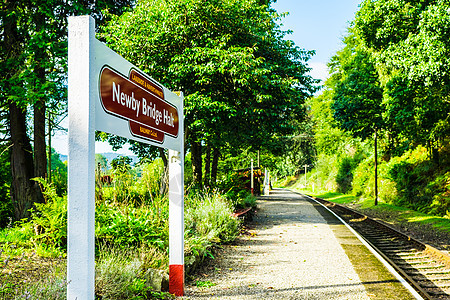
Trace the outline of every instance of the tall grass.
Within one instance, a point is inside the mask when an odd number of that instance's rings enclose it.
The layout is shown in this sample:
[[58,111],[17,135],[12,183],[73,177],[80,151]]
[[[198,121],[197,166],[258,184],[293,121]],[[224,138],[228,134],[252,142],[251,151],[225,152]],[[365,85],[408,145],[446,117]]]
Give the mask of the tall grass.
[[[160,194],[164,181],[162,162],[157,161],[140,166],[139,172],[142,176],[138,177],[136,169],[125,169],[114,176],[113,184],[97,184],[96,211],[96,295],[102,299],[135,299],[168,298],[167,294],[159,292],[166,286],[168,267],[168,197]],[[0,231],[0,262],[30,254],[49,257],[54,261],[63,261],[66,255],[67,231],[67,196],[59,196],[52,185],[42,181],[46,202],[35,206],[30,220],[25,220]],[[212,256],[211,246],[221,243],[228,243],[235,239],[239,232],[239,221],[232,216],[234,202],[216,190],[191,190],[185,197],[185,261],[190,272],[205,256]],[[0,266],[0,299],[65,299],[65,291],[67,284],[65,276],[65,267],[51,269],[46,275],[25,282],[14,279],[24,275],[17,263],[11,270],[12,275],[1,275],[10,272]],[[254,198],[236,201],[254,205]],[[39,267],[40,261],[29,262]]]

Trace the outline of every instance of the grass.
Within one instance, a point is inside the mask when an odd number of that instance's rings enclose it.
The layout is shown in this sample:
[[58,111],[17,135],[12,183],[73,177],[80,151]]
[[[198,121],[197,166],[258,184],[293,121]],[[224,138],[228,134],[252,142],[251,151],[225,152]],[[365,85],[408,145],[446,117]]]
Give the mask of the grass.
[[383,203],[376,206],[372,205],[366,209],[382,212],[388,212],[395,215],[397,221],[402,222],[413,224],[426,225],[431,226],[436,230],[450,233],[450,219],[447,217],[443,217],[432,215],[427,214],[419,212],[406,208]]
[[195,283],[195,284],[197,287],[206,288],[210,288],[216,285],[216,284],[210,281],[203,281],[197,280]]
[[363,199],[351,194],[344,194],[335,192],[323,191],[313,191],[310,189],[302,189],[296,188],[296,184],[291,182],[290,188],[294,190],[305,194],[340,204],[351,206],[355,209],[366,211],[369,213],[388,215],[390,219],[389,221],[412,224],[420,226],[429,226],[438,231],[450,233],[450,219],[447,217],[442,217],[418,212],[405,207],[397,206],[379,201],[378,205],[374,206],[374,199],[367,198]]

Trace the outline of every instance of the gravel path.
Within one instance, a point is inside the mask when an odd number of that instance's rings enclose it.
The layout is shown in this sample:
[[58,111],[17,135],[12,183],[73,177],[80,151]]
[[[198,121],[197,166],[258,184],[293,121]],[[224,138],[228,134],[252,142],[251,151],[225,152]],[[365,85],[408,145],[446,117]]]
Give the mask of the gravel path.
[[[216,254],[216,258],[211,265],[205,268],[198,279],[203,283],[196,286],[187,286],[185,299],[371,299],[354,269],[348,257],[327,222],[312,204],[301,196],[287,191],[278,190],[269,197],[263,197],[258,202],[259,211],[254,220],[255,227],[249,235],[240,237],[235,245],[225,247]],[[198,287],[205,284],[209,287]]]

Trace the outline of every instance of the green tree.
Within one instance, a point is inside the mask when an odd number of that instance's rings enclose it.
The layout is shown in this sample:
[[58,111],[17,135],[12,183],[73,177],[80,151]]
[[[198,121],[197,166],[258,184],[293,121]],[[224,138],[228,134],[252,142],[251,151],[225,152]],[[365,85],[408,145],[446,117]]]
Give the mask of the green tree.
[[292,118],[302,119],[305,115],[303,101],[314,91],[312,78],[304,74],[308,71],[305,63],[312,53],[298,48],[290,41],[283,40],[285,33],[280,30],[276,22],[278,15],[269,7],[270,1],[242,0],[175,1],[147,0],[138,3],[134,10],[112,20],[103,30],[102,36],[109,46],[172,90],[182,90],[185,94],[185,111],[186,139],[191,153],[194,182],[202,184],[202,152],[207,149],[206,157],[213,155],[211,163],[207,163],[207,173],[213,178],[221,148],[260,147],[270,143],[272,138],[290,133],[294,128],[291,122]]
[[[29,210],[35,202],[43,201],[40,187],[38,182],[29,180],[34,177],[45,177],[47,172],[46,145],[45,141],[46,113],[48,108],[60,108],[59,103],[65,103],[65,83],[67,43],[67,19],[68,15],[92,13],[99,19],[103,18],[99,10],[106,8],[111,8],[112,12],[120,13],[124,6],[117,6],[132,2],[127,0],[80,1],[48,0],[31,0],[17,1],[5,0],[0,3],[0,72],[0,97],[2,105],[2,109],[7,108],[7,114],[2,116],[6,119],[9,141],[11,148],[11,172],[12,176],[11,191],[11,198],[15,208],[15,217],[19,219],[29,216]],[[28,114],[33,116],[32,136],[33,148],[29,134]]]
[[[364,140],[369,138],[374,137],[375,175],[375,204],[377,204],[378,191],[377,186],[377,137],[378,131],[385,127],[384,121],[382,116],[383,110],[382,104],[383,96],[383,90],[380,84],[378,74],[371,56],[354,35],[350,34],[344,41],[346,46],[334,59],[333,66],[334,76],[338,78],[334,87],[334,94],[332,107],[334,111],[334,117],[341,128],[352,133],[354,137],[359,137]],[[347,163],[345,169],[341,169],[343,173],[348,174],[348,166],[351,165]],[[348,182],[342,185],[344,191],[349,189]],[[340,179],[349,176],[340,174]]]
[[51,163],[50,168],[51,166],[51,184],[53,185],[58,196],[64,196],[67,192],[67,182],[68,178],[67,161],[62,162],[60,158],[60,154],[58,153],[52,147],[51,152]]
[[111,166],[114,173],[122,174],[127,172],[131,170],[131,166],[132,160],[130,157],[126,156],[120,156],[116,158],[114,158],[111,162]]
[[411,0],[388,0],[372,1],[366,0],[361,4],[361,9],[357,12],[355,22],[355,31],[363,43],[374,53],[377,69],[387,92],[384,101],[387,108],[387,121],[397,130],[396,134],[413,143],[428,144],[430,149],[436,149],[450,134],[449,118],[450,114],[450,104],[448,100],[449,93],[450,49],[448,42],[450,35],[450,16],[448,12],[450,5],[446,0],[421,1]]
[[334,57],[331,64],[333,75],[337,79],[335,82],[332,108],[334,111],[334,118],[338,123],[342,129],[352,132],[353,136],[365,139],[371,137],[375,131],[383,128],[384,126],[382,115],[383,110],[382,107],[383,91],[378,78],[378,73],[374,66],[374,62],[370,54],[359,44],[357,38],[351,34],[343,40],[347,46]]

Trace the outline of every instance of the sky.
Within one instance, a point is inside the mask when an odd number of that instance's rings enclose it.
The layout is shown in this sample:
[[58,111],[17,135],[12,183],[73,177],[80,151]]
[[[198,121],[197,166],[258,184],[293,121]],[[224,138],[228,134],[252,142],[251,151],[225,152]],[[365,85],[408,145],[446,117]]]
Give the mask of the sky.
[[289,29],[294,32],[286,37],[293,40],[298,47],[308,50],[315,50],[316,54],[311,58],[308,64],[313,68],[311,75],[315,78],[323,80],[327,78],[328,73],[326,65],[334,54],[343,47],[341,38],[345,36],[347,28],[353,20],[358,7],[362,0],[279,0],[272,6],[279,12],[289,12],[289,15],[285,17],[282,21],[285,30]]
[[[313,69],[310,73],[314,78],[324,80],[328,77],[327,64],[332,56],[343,46],[341,41],[343,36],[345,36],[347,27],[353,19],[358,7],[362,0],[278,0],[272,6],[279,12],[290,12],[282,21],[283,30],[292,30],[294,32],[286,37],[293,41],[298,46],[306,50],[315,50],[316,54],[309,60],[308,65]],[[58,153],[66,155],[68,152],[66,132],[59,132],[54,135],[52,145]],[[100,153],[113,152],[110,146],[105,142],[96,142],[96,153]],[[121,149],[116,153],[127,155],[133,155],[133,153],[127,149]],[[66,119],[62,125],[66,127],[68,123]]]

